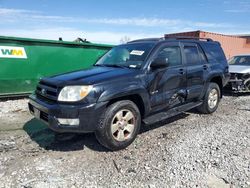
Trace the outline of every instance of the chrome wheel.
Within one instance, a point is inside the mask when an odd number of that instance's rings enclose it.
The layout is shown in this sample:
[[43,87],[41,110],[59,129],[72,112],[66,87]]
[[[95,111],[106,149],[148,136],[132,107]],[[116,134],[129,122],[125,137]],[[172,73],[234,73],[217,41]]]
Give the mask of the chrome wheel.
[[219,98],[218,91],[216,89],[212,89],[209,93],[208,100],[208,104],[209,108],[213,109],[214,108],[215,108],[218,102]]
[[133,113],[129,110],[125,109],[123,109],[117,112],[112,120],[111,125],[111,132],[114,139],[120,142],[124,141],[130,138],[134,131],[135,127],[135,117]]

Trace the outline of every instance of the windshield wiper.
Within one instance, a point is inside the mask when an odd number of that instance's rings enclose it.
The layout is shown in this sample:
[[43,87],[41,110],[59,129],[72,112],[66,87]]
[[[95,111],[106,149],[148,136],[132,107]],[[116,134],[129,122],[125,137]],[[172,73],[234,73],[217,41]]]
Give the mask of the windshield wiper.
[[105,66],[104,64],[94,64],[94,66],[106,67]]
[[111,64],[96,64],[93,66],[102,67],[114,67],[123,68],[127,68],[127,69],[131,67],[125,65]]
[[115,64],[97,64],[94,66],[101,66],[106,67],[104,66],[109,67],[113,67],[124,68],[128,68],[128,66]]
[[124,65],[110,64],[109,66],[109,64],[106,66],[113,67],[124,68],[128,68],[128,67]]

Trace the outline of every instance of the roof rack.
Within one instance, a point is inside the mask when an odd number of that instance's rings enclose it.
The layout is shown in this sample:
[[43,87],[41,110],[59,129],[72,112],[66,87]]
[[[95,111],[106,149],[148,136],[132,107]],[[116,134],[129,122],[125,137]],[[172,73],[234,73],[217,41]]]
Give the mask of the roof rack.
[[166,39],[174,39],[178,40],[179,39],[185,39],[183,40],[188,39],[198,40],[211,41],[209,42],[214,41],[210,38],[205,38],[197,37],[183,36],[172,36],[168,35],[170,36],[166,35],[163,37]]
[[138,42],[149,41],[157,41],[164,40],[164,38],[147,38],[143,39],[139,39],[127,42],[130,43]]
[[140,42],[151,41],[162,41],[170,39],[177,40],[185,39],[188,40],[192,39],[193,40],[200,40],[212,42],[213,40],[210,38],[203,38],[197,37],[181,36],[171,36],[165,35],[164,37],[158,38],[150,38],[140,39],[127,42],[130,43]]

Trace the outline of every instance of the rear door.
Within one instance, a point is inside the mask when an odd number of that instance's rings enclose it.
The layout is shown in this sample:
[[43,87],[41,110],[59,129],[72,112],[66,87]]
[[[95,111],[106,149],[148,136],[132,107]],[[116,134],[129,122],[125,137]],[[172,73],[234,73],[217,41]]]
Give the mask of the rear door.
[[205,79],[208,69],[208,63],[204,54],[201,48],[198,44],[194,43],[183,43],[183,49],[187,70],[187,92],[188,94],[187,99],[190,100],[198,99],[200,97],[205,86]]

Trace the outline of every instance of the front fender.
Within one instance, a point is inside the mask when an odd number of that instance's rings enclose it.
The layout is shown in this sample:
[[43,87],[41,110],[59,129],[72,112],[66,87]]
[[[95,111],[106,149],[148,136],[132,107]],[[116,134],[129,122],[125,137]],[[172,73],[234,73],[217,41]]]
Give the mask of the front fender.
[[149,95],[147,91],[143,86],[136,83],[130,84],[132,83],[128,84],[120,84],[115,87],[114,86],[114,85],[104,88],[102,93],[100,95],[97,102],[104,102],[112,100],[117,98],[130,96],[133,95],[139,95],[141,98],[144,104],[145,112],[146,113],[148,112],[150,108]]

